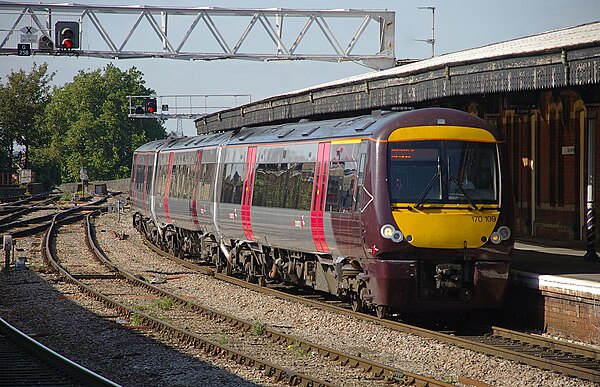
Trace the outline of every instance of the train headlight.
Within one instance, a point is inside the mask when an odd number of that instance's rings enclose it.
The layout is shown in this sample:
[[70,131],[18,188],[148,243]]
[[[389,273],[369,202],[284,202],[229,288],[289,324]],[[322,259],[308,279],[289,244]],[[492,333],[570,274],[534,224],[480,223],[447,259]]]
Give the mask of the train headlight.
[[392,225],[388,224],[382,226],[380,230],[381,235],[385,238],[387,239],[391,239],[393,235],[396,230],[395,229]]
[[499,244],[502,240],[500,234],[497,232],[493,232],[490,237],[489,240],[495,244]]
[[398,243],[404,240],[404,236],[400,230],[396,230],[395,227],[389,224],[385,224],[387,225],[382,226],[380,230],[381,235],[385,238],[388,239],[392,240],[393,242]]
[[511,231],[509,227],[505,226],[501,226],[497,231],[500,236],[502,240],[508,240],[511,236]]
[[397,230],[392,234],[392,237],[390,238],[393,242],[397,243],[401,242],[404,238],[404,237],[401,231]]
[[505,241],[509,239],[511,235],[511,231],[509,227],[505,226],[500,226],[497,231],[493,232],[490,236],[489,240],[495,244],[499,244],[501,241]]

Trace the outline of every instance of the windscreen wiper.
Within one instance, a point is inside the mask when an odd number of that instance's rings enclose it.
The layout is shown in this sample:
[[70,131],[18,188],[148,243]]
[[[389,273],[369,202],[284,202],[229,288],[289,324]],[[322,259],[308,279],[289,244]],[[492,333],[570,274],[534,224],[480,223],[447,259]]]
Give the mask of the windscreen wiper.
[[417,201],[414,206],[415,209],[420,209],[420,206],[421,208],[426,197],[430,191],[435,181],[440,179],[439,178],[441,177],[441,172],[440,159],[438,156],[437,163],[437,171],[433,176],[419,197]]
[[450,174],[449,175],[450,179],[456,186],[463,195],[468,202],[470,207],[469,208],[474,210],[478,210],[480,209],[476,206],[471,198],[463,188],[454,175]]
[[414,208],[418,209],[422,206],[425,199],[427,195],[430,191],[432,187],[434,182],[438,179],[439,179],[440,173],[436,172],[431,179],[421,194],[414,206]]

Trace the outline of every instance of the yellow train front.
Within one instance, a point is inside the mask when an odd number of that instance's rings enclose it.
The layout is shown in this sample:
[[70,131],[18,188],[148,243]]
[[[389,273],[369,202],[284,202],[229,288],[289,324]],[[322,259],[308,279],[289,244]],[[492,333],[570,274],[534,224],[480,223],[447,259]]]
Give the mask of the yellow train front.
[[492,127],[479,118],[448,109],[426,109],[427,115],[410,113],[373,133],[362,194],[361,223],[364,240],[365,255],[354,264],[362,271],[356,276],[358,293],[352,297],[354,309],[373,307],[381,318],[393,311],[412,310],[460,310],[499,307],[506,293],[513,243],[511,228],[513,203],[508,169],[503,163],[504,157],[502,144]]

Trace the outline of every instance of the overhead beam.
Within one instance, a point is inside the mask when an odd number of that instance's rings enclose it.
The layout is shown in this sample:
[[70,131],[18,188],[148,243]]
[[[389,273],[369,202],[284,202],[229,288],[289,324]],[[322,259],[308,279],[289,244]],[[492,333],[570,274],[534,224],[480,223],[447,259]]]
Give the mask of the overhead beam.
[[[199,7],[117,6],[110,6],[75,4],[49,4],[0,2],[0,24],[11,27],[0,31],[0,55],[16,55],[18,43],[31,43],[34,54],[51,55],[67,54],[109,59],[152,58],[164,58],[186,60],[205,60],[238,59],[261,61],[306,60],[337,62],[355,61],[376,69],[393,68],[395,61],[395,13],[391,11],[346,9],[320,10],[284,9],[280,8],[260,9]],[[66,53],[55,49],[43,50],[36,41],[43,35],[53,40],[55,21],[78,21],[80,25],[80,41],[84,43],[79,50]],[[35,30],[22,31],[33,25]]]

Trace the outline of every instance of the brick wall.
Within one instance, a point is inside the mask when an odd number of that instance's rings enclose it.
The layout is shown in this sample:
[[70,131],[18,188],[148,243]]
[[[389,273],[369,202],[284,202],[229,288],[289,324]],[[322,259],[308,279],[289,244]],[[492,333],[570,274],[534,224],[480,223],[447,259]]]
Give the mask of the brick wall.
[[518,324],[518,328],[539,332],[543,332],[566,339],[570,339],[592,344],[600,344],[600,300],[550,292],[512,285],[508,293],[503,313],[506,321]]

